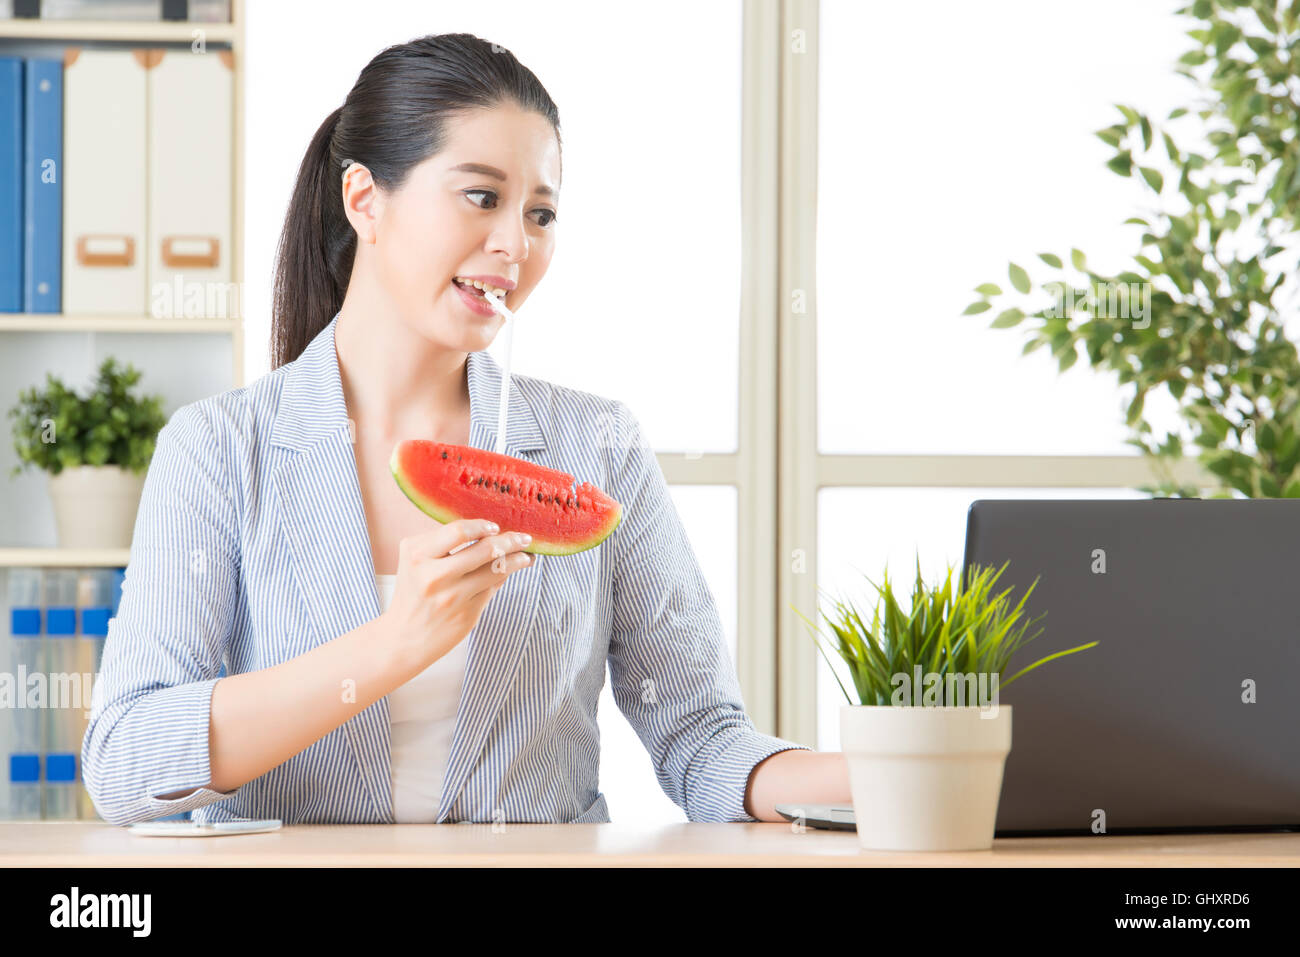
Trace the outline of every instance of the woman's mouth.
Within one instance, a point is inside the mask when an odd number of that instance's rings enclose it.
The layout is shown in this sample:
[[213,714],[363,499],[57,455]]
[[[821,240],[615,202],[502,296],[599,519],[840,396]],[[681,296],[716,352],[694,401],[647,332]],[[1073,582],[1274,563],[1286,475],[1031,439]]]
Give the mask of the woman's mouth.
[[[492,305],[486,301],[486,296],[493,294],[464,280],[454,279],[451,282],[461,300],[473,311],[480,316],[493,316],[497,314]],[[493,297],[505,302],[505,290],[496,290],[494,286],[488,288],[499,294]]]

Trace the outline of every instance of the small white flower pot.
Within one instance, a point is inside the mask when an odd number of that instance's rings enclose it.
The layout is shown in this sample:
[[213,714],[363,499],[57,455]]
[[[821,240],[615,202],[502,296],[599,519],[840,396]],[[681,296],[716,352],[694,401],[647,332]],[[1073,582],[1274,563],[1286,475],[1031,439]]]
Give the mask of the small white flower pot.
[[146,473],[137,474],[116,466],[80,466],[63,469],[58,475],[47,474],[60,548],[129,548]]
[[844,706],[841,710],[841,744],[848,768],[859,843],[865,850],[954,851],[990,849],[992,845],[1005,760],[1011,745],[1011,706],[996,707]]

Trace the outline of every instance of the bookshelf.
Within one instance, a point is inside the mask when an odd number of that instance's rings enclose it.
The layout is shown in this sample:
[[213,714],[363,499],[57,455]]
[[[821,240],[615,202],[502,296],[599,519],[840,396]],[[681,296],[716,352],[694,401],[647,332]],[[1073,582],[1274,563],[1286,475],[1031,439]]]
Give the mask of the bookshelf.
[[0,38],[47,40],[56,40],[74,43],[85,41],[119,41],[135,43],[191,43],[195,30],[202,30],[208,42],[243,49],[243,0],[233,0],[231,12],[232,23],[191,21],[182,22],[106,21],[64,19],[54,20],[7,18],[0,20]]
[[[190,21],[180,22],[0,19],[0,56],[59,56],[68,45],[111,50],[153,45],[188,50],[200,38],[209,52],[232,54],[231,128],[228,137],[231,154],[230,280],[235,290],[244,290],[244,148],[245,112],[246,0],[231,0],[229,23]],[[244,385],[244,354],[243,294],[234,309],[235,317],[162,318],[149,315],[20,313],[0,312],[0,351],[31,358],[31,364],[42,365],[41,356],[94,349],[96,337],[103,334],[123,343],[121,336],[140,336],[149,341],[146,352],[164,362],[167,355],[185,355],[188,362],[200,361],[214,343],[228,344],[231,360],[226,388],[236,388]],[[128,551],[13,547],[14,528],[0,528],[0,568],[26,566],[55,567],[126,567]],[[11,444],[9,423],[2,414],[18,397],[7,381],[0,395],[0,420],[5,444]],[[41,489],[41,483],[29,481],[20,491],[24,502]],[[150,369],[145,363],[131,359],[146,375],[140,386],[145,393],[156,391],[148,386]],[[6,474],[12,494],[18,491]]]
[[128,565],[129,549],[35,548],[0,548],[0,569],[7,567],[90,567],[123,568]]
[[[206,51],[222,56],[231,71],[230,128],[225,140],[230,152],[229,283],[241,294],[231,310],[235,318],[162,318],[150,315],[97,314],[93,309],[66,314],[0,312],[0,413],[17,400],[18,380],[49,369],[76,388],[67,371],[97,353],[97,340],[105,353],[121,352],[146,375],[140,384],[143,393],[164,392],[166,408],[197,399],[210,392],[243,386],[243,311],[245,0],[230,0],[230,23],[0,19],[0,56],[62,57],[65,48],[130,50],[148,46],[187,51],[201,42]],[[29,473],[23,481],[4,476],[10,509],[0,514],[0,579],[5,585],[0,604],[6,604],[12,578],[38,571],[44,579],[104,581],[129,564],[129,548],[13,547],[14,540],[40,541],[30,530],[20,531],[24,515],[44,492],[44,483]],[[78,751],[78,741],[63,737],[41,737],[40,759],[41,816],[49,816],[52,805],[62,817],[71,810],[84,821],[98,818],[82,783],[78,759],[74,795],[66,758]],[[97,672],[102,636],[96,640],[85,623],[74,625],[78,672]],[[36,787],[25,769],[21,778],[6,766],[0,785],[7,789],[0,818],[16,809],[16,787]],[[43,654],[58,652],[59,657],[41,659],[48,670],[61,672],[72,643],[48,639],[42,623]],[[212,358],[215,342],[229,348],[230,366]],[[61,591],[55,601],[46,590],[41,606],[73,604]],[[4,749],[28,760],[30,746],[19,747],[14,737]],[[0,414],[6,445],[12,442],[8,420]],[[51,713],[41,715],[42,724],[54,728]],[[211,143],[220,148],[222,136],[214,129]],[[86,725],[88,710],[79,718],[82,736]],[[152,372],[171,385],[160,389]],[[56,776],[54,757],[63,761]],[[56,634],[51,618],[48,635]]]
[[206,318],[166,318],[119,316],[53,316],[49,314],[26,314],[0,313],[0,331],[53,333],[71,332],[202,333],[218,332],[238,336],[240,320],[220,317]]

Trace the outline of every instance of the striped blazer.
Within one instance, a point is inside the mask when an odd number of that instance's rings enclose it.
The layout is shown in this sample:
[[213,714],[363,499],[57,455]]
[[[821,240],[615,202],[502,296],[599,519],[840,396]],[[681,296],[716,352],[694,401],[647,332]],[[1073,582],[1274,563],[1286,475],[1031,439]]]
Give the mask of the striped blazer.
[[[84,782],[103,820],[121,825],[193,810],[194,821],[279,817],[287,823],[392,823],[388,698],[383,697],[282,764],[228,793],[209,789],[209,706],[222,667],[231,675],[275,666],[358,627],[381,613],[335,345],[336,315],[297,358],[248,385],[181,406],[159,433],[137,515],[119,607],[110,624],[81,753]],[[662,790],[694,821],[751,822],[742,805],[749,772],[766,756],[801,745],[760,733],[746,714],[720,618],[653,452],[626,404],[524,375],[512,376],[506,453],[590,480],[624,505],[623,522],[600,546],[572,556],[535,556],[534,564],[511,575],[468,635],[467,662],[437,821],[602,822],[610,819],[598,782],[597,702],[608,666],[614,699],[649,752]],[[493,450],[502,370],[486,351],[467,357],[473,447]],[[193,788],[193,793],[166,801],[157,796]]]

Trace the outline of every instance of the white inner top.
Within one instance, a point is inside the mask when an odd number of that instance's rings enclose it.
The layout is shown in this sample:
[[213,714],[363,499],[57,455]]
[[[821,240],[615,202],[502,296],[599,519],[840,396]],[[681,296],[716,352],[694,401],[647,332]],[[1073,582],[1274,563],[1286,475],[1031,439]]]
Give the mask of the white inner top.
[[[388,695],[391,730],[391,781],[395,819],[399,823],[431,823],[436,822],[466,666],[468,641],[467,637],[440,659]],[[396,575],[375,575],[381,610],[390,608],[396,584]]]

